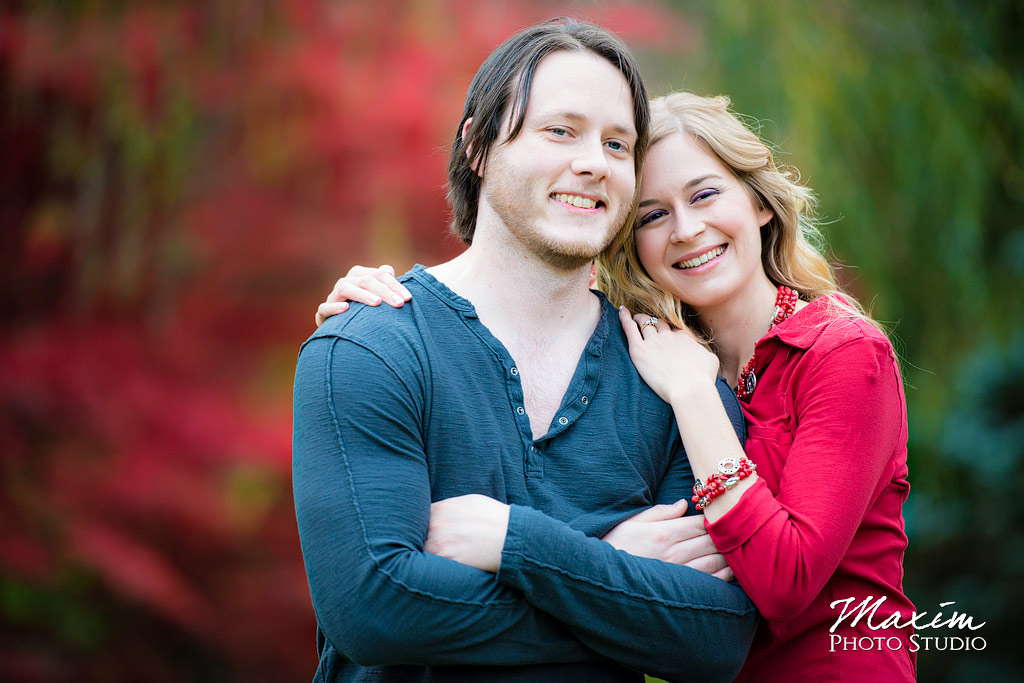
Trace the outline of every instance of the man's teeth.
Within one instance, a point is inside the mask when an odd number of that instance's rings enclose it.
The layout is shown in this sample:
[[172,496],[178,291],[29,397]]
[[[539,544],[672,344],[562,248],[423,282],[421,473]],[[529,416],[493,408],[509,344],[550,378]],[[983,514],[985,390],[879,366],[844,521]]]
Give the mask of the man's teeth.
[[722,254],[725,250],[725,246],[722,245],[699,256],[677,263],[676,268],[685,269],[696,267],[703,264],[712,259]]
[[585,208],[590,209],[596,207],[598,202],[592,199],[571,194],[559,193],[554,195],[555,199],[561,202],[570,204],[579,208]]

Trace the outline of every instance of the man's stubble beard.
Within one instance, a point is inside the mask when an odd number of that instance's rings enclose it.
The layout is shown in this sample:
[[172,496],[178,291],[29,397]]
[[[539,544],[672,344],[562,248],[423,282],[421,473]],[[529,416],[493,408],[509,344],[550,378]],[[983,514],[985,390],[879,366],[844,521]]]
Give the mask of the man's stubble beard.
[[612,241],[627,219],[631,207],[629,202],[624,202],[608,226],[602,240],[596,244],[589,240],[577,240],[568,242],[551,238],[538,230],[535,224],[540,217],[527,215],[522,209],[537,196],[537,189],[528,181],[520,181],[515,175],[493,161],[488,164],[487,172],[492,182],[485,183],[484,197],[494,212],[505,226],[511,239],[517,241],[525,251],[536,256],[549,266],[564,272],[572,272],[590,264]]

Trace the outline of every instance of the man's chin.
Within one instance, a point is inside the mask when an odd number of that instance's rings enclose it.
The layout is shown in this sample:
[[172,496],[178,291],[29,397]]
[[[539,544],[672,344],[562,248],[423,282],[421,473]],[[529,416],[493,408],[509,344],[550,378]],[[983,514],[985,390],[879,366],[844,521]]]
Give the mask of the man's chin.
[[511,231],[524,247],[541,261],[551,267],[567,274],[589,266],[592,261],[608,246],[614,237],[615,231],[595,225],[587,226],[557,226],[549,224],[547,226]]
[[547,264],[561,271],[568,273],[589,267],[591,263],[604,249],[606,245],[587,242],[576,242],[574,243],[549,243],[542,249],[537,250],[537,255]]

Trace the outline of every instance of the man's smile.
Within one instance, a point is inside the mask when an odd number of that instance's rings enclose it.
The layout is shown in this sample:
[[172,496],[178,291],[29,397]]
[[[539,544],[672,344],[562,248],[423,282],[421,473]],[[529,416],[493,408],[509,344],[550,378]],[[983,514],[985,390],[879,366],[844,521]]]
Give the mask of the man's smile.
[[565,193],[552,193],[551,197],[560,203],[569,205],[577,208],[590,209],[600,208],[604,206],[604,202],[593,198],[581,195]]

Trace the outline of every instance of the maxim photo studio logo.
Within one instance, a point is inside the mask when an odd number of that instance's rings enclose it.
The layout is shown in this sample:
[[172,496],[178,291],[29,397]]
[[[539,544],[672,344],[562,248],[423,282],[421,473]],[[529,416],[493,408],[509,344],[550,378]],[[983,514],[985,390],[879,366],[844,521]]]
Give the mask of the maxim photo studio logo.
[[[830,652],[875,651],[885,649],[896,651],[906,648],[911,652],[926,651],[983,651],[987,645],[985,638],[973,634],[987,623],[974,624],[971,615],[954,611],[947,618],[941,610],[929,617],[929,612],[913,612],[905,618],[898,610],[886,617],[879,613],[887,597],[869,596],[855,606],[853,597],[833,601],[829,606],[834,610],[842,610],[829,630]],[[850,628],[856,627],[863,620],[868,629],[878,634],[873,636],[863,635],[863,631],[850,635],[844,635],[840,628],[844,623]],[[931,635],[937,629],[951,629],[956,631],[956,635]],[[954,601],[939,603],[940,610],[954,605]],[[908,627],[913,627],[913,633],[907,637],[904,630]],[[899,632],[894,636],[893,629]]]

